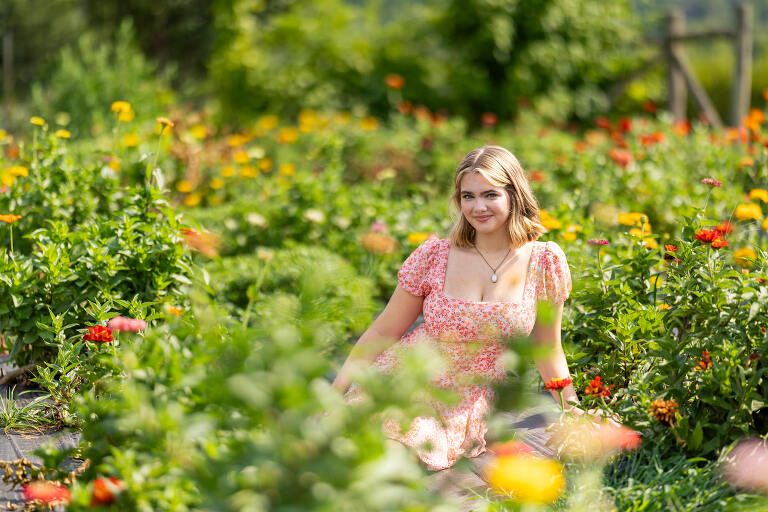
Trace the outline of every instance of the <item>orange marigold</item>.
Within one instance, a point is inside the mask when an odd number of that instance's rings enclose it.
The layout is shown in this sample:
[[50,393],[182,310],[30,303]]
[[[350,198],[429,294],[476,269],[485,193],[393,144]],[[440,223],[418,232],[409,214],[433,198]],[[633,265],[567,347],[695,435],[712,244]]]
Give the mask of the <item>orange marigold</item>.
[[713,363],[712,362],[708,351],[704,350],[702,353],[702,359],[698,361],[696,365],[693,369],[696,371],[701,371],[706,370],[711,368]]
[[668,400],[658,399],[651,402],[650,407],[651,414],[661,423],[670,426],[674,424],[675,420],[675,415],[678,410],[678,403],[673,399]]
[[9,214],[0,214],[0,221],[10,224],[11,224],[17,221],[23,217],[21,215]]

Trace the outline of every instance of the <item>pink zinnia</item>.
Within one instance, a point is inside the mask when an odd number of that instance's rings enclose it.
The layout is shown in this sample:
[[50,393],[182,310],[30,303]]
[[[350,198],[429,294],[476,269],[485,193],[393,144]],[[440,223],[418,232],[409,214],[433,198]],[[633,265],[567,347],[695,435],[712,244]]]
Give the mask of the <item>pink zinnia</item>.
[[587,240],[587,244],[590,245],[602,246],[610,244],[609,243],[609,241],[605,239],[589,239],[591,240]]
[[132,332],[137,332],[146,328],[148,323],[144,320],[128,318],[120,316],[111,318],[108,322],[107,327],[113,330]]
[[722,185],[723,184],[719,181],[715,179],[711,178],[706,178],[701,180],[701,183],[715,187],[721,187]]
[[386,233],[388,232],[388,228],[386,224],[380,221],[375,221],[371,224],[370,231],[377,233]]

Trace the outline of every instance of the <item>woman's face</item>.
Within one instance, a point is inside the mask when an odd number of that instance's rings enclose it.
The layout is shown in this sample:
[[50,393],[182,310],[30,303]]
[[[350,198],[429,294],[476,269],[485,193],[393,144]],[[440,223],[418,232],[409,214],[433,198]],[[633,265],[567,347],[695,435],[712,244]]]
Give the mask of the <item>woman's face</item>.
[[460,200],[461,212],[478,233],[483,233],[487,234],[506,227],[507,220],[510,214],[510,201],[508,193],[504,187],[497,187],[492,185],[479,172],[473,172],[465,175],[460,182]]

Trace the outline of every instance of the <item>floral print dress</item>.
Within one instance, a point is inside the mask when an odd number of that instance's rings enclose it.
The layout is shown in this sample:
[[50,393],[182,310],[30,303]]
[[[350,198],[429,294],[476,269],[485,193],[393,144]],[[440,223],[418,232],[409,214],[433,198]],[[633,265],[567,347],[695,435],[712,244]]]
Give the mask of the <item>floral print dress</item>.
[[[545,299],[560,304],[567,299],[571,290],[571,277],[565,255],[557,243],[534,241],[521,299],[514,302],[486,302],[470,301],[446,296],[443,292],[450,243],[448,239],[427,240],[407,258],[398,272],[398,285],[412,294],[424,297],[423,308],[424,322],[380,354],[372,363],[375,368],[388,375],[398,368],[400,351],[425,343],[437,349],[445,358],[447,365],[444,371],[433,377],[432,385],[455,391],[461,400],[453,407],[432,399],[438,417],[420,416],[415,418],[405,433],[395,420],[384,420],[383,431],[389,437],[416,449],[418,455],[430,470],[440,470],[453,466],[459,456],[476,457],[486,451],[485,435],[487,428],[484,418],[494,398],[492,387],[472,381],[472,377],[495,381],[503,380],[506,374],[499,358],[504,349],[502,339],[517,335],[529,335],[535,325],[537,301]],[[348,404],[362,399],[362,390],[354,382],[344,396]]]

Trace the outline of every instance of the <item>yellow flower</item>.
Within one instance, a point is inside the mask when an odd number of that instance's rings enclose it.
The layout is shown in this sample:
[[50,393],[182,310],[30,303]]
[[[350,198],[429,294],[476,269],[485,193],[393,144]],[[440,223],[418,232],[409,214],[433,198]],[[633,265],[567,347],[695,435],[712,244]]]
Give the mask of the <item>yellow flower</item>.
[[381,254],[391,254],[397,249],[398,245],[397,241],[384,234],[376,232],[367,232],[360,237],[361,244],[366,250]]
[[46,121],[42,118],[37,116],[34,116],[30,118],[29,122],[34,125],[39,126],[44,126]]
[[648,278],[648,282],[653,286],[654,285],[658,288],[662,287],[663,285],[663,278],[661,274],[654,274]]
[[181,181],[177,182],[176,187],[177,191],[181,193],[186,193],[184,194],[191,192],[194,188],[193,184],[190,181],[186,180],[179,180]]
[[112,103],[110,107],[111,111],[120,113],[127,112],[132,110],[130,103],[123,101],[119,100]]
[[302,109],[299,113],[298,120],[299,128],[301,132],[307,133],[312,131],[316,126],[318,117],[316,111],[309,109]]
[[8,172],[8,169],[4,169],[0,175],[0,183],[2,183],[2,185],[9,186],[13,185],[16,179],[13,175]]
[[243,165],[240,170],[240,174],[242,177],[251,178],[255,178],[259,173],[257,168],[251,165]]
[[220,178],[216,177],[210,180],[209,185],[211,189],[216,190],[220,189],[224,186],[224,182],[225,181]]
[[669,305],[664,303],[662,303],[657,306],[657,309],[661,311],[668,310],[672,309],[672,306]]
[[234,167],[230,165],[227,165],[222,167],[221,171],[221,175],[224,177],[231,177],[235,176],[235,171]]
[[582,231],[582,227],[578,225],[568,224],[565,229],[564,233],[562,235],[565,240],[572,241],[578,237],[577,233]]
[[190,134],[195,138],[201,140],[206,138],[208,133],[207,132],[207,128],[203,125],[196,125],[190,128]]
[[413,232],[415,233],[410,233],[408,236],[408,241],[412,244],[419,244],[425,241],[429,237],[428,233],[420,232]]
[[118,115],[118,121],[121,122],[128,122],[132,121],[135,117],[135,112],[131,109],[129,109],[124,111],[120,111]]
[[71,133],[67,130],[64,129],[60,129],[55,132],[55,136],[59,138],[69,139],[71,137]]
[[751,220],[760,220],[762,217],[762,212],[760,206],[754,203],[745,203],[737,205],[733,215],[740,221]]
[[7,135],[7,131],[2,129],[0,129],[0,141],[4,140],[5,139]]
[[658,245],[657,241],[653,238],[648,237],[644,239],[646,249],[657,249]]
[[258,166],[261,171],[265,172],[269,171],[272,167],[272,160],[269,158],[264,158],[259,161]]
[[768,190],[762,189],[752,189],[749,193],[749,199],[751,200],[760,199],[763,203],[768,203]]
[[572,241],[576,239],[578,235],[574,232],[570,231],[565,231],[562,235],[563,238],[568,241]]
[[139,142],[139,138],[137,134],[133,133],[129,133],[124,135],[122,139],[122,144],[127,147],[134,147],[138,146]]
[[121,170],[121,162],[119,158],[115,155],[112,155],[109,160],[109,166],[113,171],[117,172]]
[[193,207],[198,205],[201,201],[201,197],[199,193],[195,192],[188,194],[184,199],[184,204],[189,207]]
[[559,229],[562,225],[561,221],[558,220],[551,216],[548,212],[544,210],[540,210],[540,215],[541,223],[548,231],[556,229]]
[[350,116],[349,112],[344,111],[340,111],[342,112],[338,112],[334,115],[333,120],[336,124],[343,125],[344,125],[348,124],[351,119],[351,114]]
[[183,313],[181,309],[177,307],[169,305],[167,309],[168,313],[172,315],[178,316],[182,316]]
[[486,480],[493,489],[501,493],[509,495],[522,502],[541,504],[554,503],[563,492],[565,487],[565,477],[562,465],[554,460],[541,458],[525,454],[499,456],[485,470]]
[[268,114],[259,118],[257,122],[257,126],[260,130],[264,131],[268,131],[276,127],[279,121],[278,117],[276,115]]
[[227,145],[231,147],[237,147],[241,146],[247,142],[248,142],[248,138],[240,134],[235,134],[228,137]]
[[371,116],[367,116],[361,120],[360,124],[363,129],[367,131],[372,131],[377,129],[379,122],[375,117]]
[[294,127],[285,127],[278,132],[277,139],[278,143],[292,143],[298,140],[299,135],[299,131]]
[[283,163],[279,168],[278,172],[283,175],[288,176],[294,175],[296,172],[296,167],[294,164],[290,163]]
[[648,218],[644,213],[636,212],[629,212],[627,213],[619,213],[617,217],[617,221],[621,224],[629,226],[636,226],[640,227],[643,222],[647,222]]
[[743,267],[752,267],[753,263],[745,258],[751,258],[753,259],[758,258],[756,252],[752,249],[748,247],[746,247],[735,250],[733,254],[736,264]]
[[28,169],[25,167],[16,165],[9,168],[8,167],[8,171],[12,176],[19,177],[27,177],[28,175]]
[[250,160],[250,158],[247,152],[243,150],[238,150],[233,153],[233,159],[236,163],[241,164],[247,164]]

